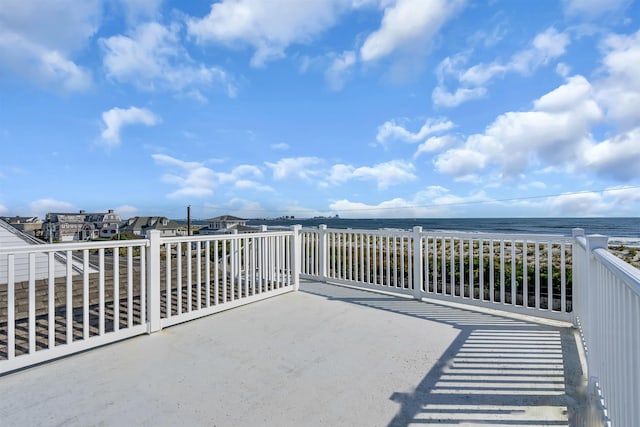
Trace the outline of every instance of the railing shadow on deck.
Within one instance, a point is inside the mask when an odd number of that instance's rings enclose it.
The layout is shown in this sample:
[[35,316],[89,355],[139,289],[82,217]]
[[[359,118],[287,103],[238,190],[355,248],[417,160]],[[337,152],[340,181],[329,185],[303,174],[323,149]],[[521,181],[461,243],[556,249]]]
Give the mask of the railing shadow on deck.
[[447,306],[438,303],[421,301],[331,285],[320,284],[302,287],[301,291],[335,300],[449,325],[460,331],[457,337],[423,378],[417,382],[412,393],[394,392],[389,398],[400,405],[398,412],[387,425],[395,427],[413,425],[473,425],[477,424],[515,426],[533,425],[572,426],[584,426],[585,396],[583,373],[577,346],[572,328],[559,328],[518,319]]

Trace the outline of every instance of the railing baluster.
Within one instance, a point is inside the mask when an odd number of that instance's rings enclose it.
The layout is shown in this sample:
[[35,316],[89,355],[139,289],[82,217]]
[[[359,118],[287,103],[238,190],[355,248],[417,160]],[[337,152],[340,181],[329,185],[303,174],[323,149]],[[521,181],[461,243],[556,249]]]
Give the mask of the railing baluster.
[[214,271],[214,284],[213,288],[214,294],[214,305],[218,305],[220,303],[219,298],[220,285],[219,284],[219,269],[220,265],[219,254],[219,245],[220,241],[215,239],[214,244],[213,251],[214,265],[213,264]]
[[364,235],[365,234],[360,233],[359,235],[359,239],[358,246],[357,246],[360,256],[360,272],[359,281],[361,282],[365,282],[367,281],[366,277],[364,273],[365,269],[365,261],[364,257],[365,253],[364,240],[365,242]]
[[182,302],[182,243],[176,243],[176,286],[177,290],[176,294],[177,306],[177,315],[182,315],[182,307],[183,303]]
[[65,321],[66,329],[66,344],[71,344],[73,340],[73,329],[74,325],[73,306],[73,299],[72,282],[73,278],[72,271],[73,273],[72,266],[72,251],[67,249],[65,262],[66,264],[66,274],[65,278],[66,290],[66,323]]
[[511,249],[511,305],[517,305],[517,274],[516,264],[517,266],[516,259],[516,241],[512,240],[510,243]]
[[192,270],[192,248],[191,243],[186,243],[186,254],[185,258],[186,266],[186,283],[185,298],[187,306],[186,307],[188,313],[192,311],[193,295]]
[[495,264],[494,255],[494,241],[492,237],[489,242],[489,253],[490,251],[489,258],[490,267],[489,276],[489,290],[490,302],[494,302],[495,298],[494,293],[495,295],[495,283],[494,262]]
[[205,261],[205,307],[211,307],[211,241],[207,240],[205,243],[205,255],[204,253]]
[[400,248],[399,254],[400,272],[400,286],[401,288],[405,288],[405,267],[404,269],[405,261],[405,257],[404,244],[405,240],[404,236],[399,236],[399,240],[400,240],[399,244]]
[[128,312],[127,314],[128,318],[127,325],[130,329],[133,325],[134,321],[134,304],[133,275],[133,249],[130,245],[127,249],[127,292]]
[[535,306],[538,310],[540,307],[540,285],[541,287],[540,280],[540,252],[539,243],[540,242],[536,241],[534,246],[535,254]]
[[35,305],[35,272],[36,262],[35,253],[29,253],[28,257],[29,267],[28,294],[28,330],[29,350],[29,354],[36,353],[36,323],[35,312],[36,314]]
[[120,312],[119,273],[119,248],[117,247],[112,249],[113,263],[113,331],[115,332],[119,331],[120,327]]
[[433,292],[438,295],[438,257],[437,244],[438,240],[436,236],[434,236],[433,239]]
[[98,281],[98,335],[104,335],[105,333],[105,289],[105,269],[104,248],[100,248],[98,251],[99,280]]
[[505,305],[505,261],[504,257],[505,251],[505,241],[500,239],[500,303]]
[[551,242],[548,242],[547,245],[547,310],[553,311],[553,261],[552,263],[553,255],[553,246]]
[[227,251],[226,247],[227,247],[228,240],[224,239],[226,240],[222,240],[222,268],[221,272],[222,276],[222,303],[227,303]]
[[459,295],[461,298],[465,298],[464,285],[465,274],[464,263],[464,239],[460,237],[459,242]]
[[484,290],[484,242],[482,238],[479,241],[479,298],[480,301],[485,301]]
[[528,296],[528,255],[528,243],[526,239],[523,242],[522,262],[523,264],[522,268],[523,270],[523,305],[526,309],[529,307]]
[[146,303],[146,250],[147,246],[141,244],[140,249],[140,273],[139,277],[140,283],[140,324],[143,325],[147,322],[146,317],[147,304]]
[[83,309],[83,339],[85,340],[89,338],[90,331],[89,330],[90,323],[89,322],[89,256],[89,252],[87,248],[82,251],[83,255],[83,301],[82,305]]
[[7,277],[8,281],[7,288],[7,359],[12,360],[15,356],[15,254],[7,254]]
[[473,239],[469,239],[469,298],[474,300],[474,252],[475,248]]
[[172,270],[171,262],[172,256],[172,245],[168,241],[165,245],[165,298],[166,304],[165,311],[165,315],[168,320],[172,315],[172,306],[173,302],[172,291],[172,282],[171,278]]
[[[561,255],[560,253],[561,261],[560,265],[561,271],[560,277],[561,279],[561,293],[560,300],[561,304],[560,309],[563,313],[567,311],[566,296],[566,281],[565,274],[566,276],[565,257],[565,245],[563,242],[561,245]],[[572,293],[575,294],[575,292]]]
[[199,310],[203,307],[202,302],[202,273],[201,269],[202,265],[201,255],[202,257],[201,243],[199,240],[196,244],[196,270],[197,268],[196,275],[196,309]]
[[54,252],[48,252],[48,292],[47,290],[48,302],[47,316],[48,322],[48,348],[51,349],[55,347],[55,267],[55,256]]

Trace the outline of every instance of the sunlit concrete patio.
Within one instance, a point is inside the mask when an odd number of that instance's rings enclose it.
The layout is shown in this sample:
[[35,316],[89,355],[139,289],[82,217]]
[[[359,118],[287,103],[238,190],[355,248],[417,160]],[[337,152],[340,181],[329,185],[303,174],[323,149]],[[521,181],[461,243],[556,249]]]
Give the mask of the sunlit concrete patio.
[[29,426],[42,425],[257,426],[306,426],[505,425],[511,426],[556,425],[579,425],[582,412],[583,376],[573,328],[537,323],[531,318],[514,318],[314,282],[302,282],[301,290],[162,330],[150,336],[142,336],[0,377],[0,419],[3,425]]

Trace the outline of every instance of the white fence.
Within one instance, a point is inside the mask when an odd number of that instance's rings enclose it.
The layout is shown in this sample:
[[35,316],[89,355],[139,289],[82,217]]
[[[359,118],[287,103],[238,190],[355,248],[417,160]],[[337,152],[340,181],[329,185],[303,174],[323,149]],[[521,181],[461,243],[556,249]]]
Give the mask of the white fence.
[[[165,327],[298,289],[299,266],[298,227],[291,231],[197,237],[161,238],[158,232],[151,232],[149,239],[0,248],[0,258],[6,266],[6,277],[0,284],[0,374],[144,333],[152,333]],[[26,266],[27,278],[16,274],[17,267]]]
[[[574,322],[581,330],[591,388],[603,396],[604,419],[616,426],[634,426],[640,418],[640,295],[640,272],[608,252],[606,236],[586,236],[577,228],[571,238],[560,236],[430,232],[415,226],[414,231],[313,229],[294,230],[248,234],[163,238],[156,232],[144,240],[45,245],[0,249],[0,260],[7,268],[0,285],[0,369],[2,373],[179,323],[297,289],[300,277],[413,296],[418,299],[430,298]],[[27,277],[16,274],[18,266],[28,269]]]
[[583,231],[578,229],[574,231],[576,243],[574,271],[578,272],[580,285],[576,290],[576,320],[580,329],[587,359],[589,384],[592,392],[596,396],[601,393],[604,398],[603,404],[608,419],[614,426],[637,426],[640,419],[640,326],[640,271],[611,254],[607,249],[607,236],[591,236],[585,237]]
[[321,226],[317,229],[305,229],[302,233],[302,276],[375,290],[412,295],[419,299],[426,297],[568,321],[572,321],[572,277],[570,265],[573,238],[568,237],[539,235],[512,235],[469,233],[423,232],[419,226],[412,231],[361,230],[335,230]]

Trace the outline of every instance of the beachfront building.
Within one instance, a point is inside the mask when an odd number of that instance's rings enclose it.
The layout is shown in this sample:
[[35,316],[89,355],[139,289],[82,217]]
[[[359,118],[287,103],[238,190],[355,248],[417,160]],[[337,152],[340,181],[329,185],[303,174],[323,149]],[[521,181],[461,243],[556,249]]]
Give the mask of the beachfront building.
[[208,225],[199,230],[199,234],[209,235],[210,234],[229,234],[236,233],[257,232],[260,230],[254,227],[250,227],[246,225],[247,220],[242,218],[237,217],[230,215],[224,215],[216,217],[207,220]]
[[144,237],[149,231],[156,230],[160,231],[162,237],[170,237],[182,235],[185,233],[183,228],[176,221],[160,216],[137,216],[124,221],[120,229],[121,233],[126,233]]
[[50,240],[64,242],[84,240],[94,240],[100,238],[110,239],[119,233],[119,226],[121,218],[113,209],[109,209],[107,213],[88,213],[82,209],[76,213],[47,213],[45,221],[43,225],[44,233],[44,240]]

